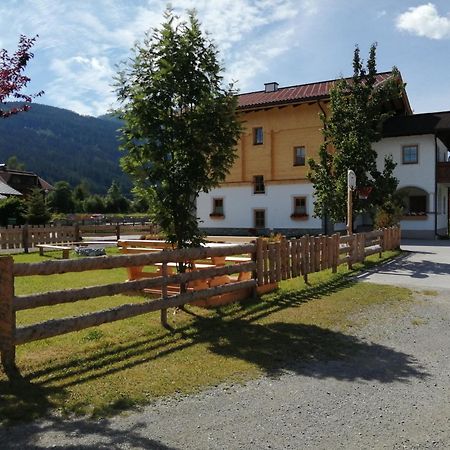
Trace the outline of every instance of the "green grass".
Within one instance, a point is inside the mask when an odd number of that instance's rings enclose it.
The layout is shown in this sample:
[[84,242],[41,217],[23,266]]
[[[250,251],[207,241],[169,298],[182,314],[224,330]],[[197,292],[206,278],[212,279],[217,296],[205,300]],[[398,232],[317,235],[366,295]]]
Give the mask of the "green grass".
[[[363,323],[357,314],[376,304],[391,306],[404,305],[411,293],[407,289],[353,282],[352,275],[378,262],[378,257],[372,256],[365,266],[357,265],[352,272],[341,266],[337,274],[326,271],[310,275],[308,286],[299,278],[283,282],[279,290],[256,301],[247,301],[212,310],[207,310],[188,306],[187,310],[169,314],[169,321],[173,328],[172,332],[161,327],[157,312],[81,331],[23,345],[17,347],[17,362],[24,379],[11,384],[0,372],[0,418],[5,422],[34,419],[54,409],[64,413],[78,413],[102,416],[140,404],[144,404],[160,396],[181,392],[186,393],[227,381],[243,381],[266,374],[276,376],[291,368],[293,363],[318,359],[343,358],[365,349],[365,345],[347,332]],[[16,279],[16,295],[55,289],[102,284],[126,279],[126,269],[109,270],[41,277],[25,277]],[[18,312],[18,325],[28,324],[102,309],[126,303],[144,301],[141,295],[120,295]],[[15,260],[21,262],[43,260],[37,255],[15,255]],[[383,260],[394,257],[398,253],[388,252]]]

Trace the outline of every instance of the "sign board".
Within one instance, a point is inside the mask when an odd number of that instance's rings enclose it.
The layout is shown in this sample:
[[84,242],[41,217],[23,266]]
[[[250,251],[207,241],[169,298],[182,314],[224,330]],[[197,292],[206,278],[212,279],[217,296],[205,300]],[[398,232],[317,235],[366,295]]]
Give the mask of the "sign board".
[[353,170],[351,170],[349,169],[347,173],[347,185],[348,189],[354,190],[356,187],[356,175]]

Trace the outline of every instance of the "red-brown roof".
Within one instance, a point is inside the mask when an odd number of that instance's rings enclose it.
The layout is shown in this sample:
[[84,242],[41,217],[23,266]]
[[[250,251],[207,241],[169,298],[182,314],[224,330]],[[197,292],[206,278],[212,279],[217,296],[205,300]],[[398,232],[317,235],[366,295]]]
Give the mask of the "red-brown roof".
[[[286,87],[279,88],[273,92],[265,92],[264,90],[255,92],[245,93],[238,95],[238,109],[252,109],[260,107],[290,103],[299,103],[326,98],[329,96],[330,89],[338,80],[331,80]],[[381,83],[391,76],[392,72],[384,72],[377,74],[377,83]]]

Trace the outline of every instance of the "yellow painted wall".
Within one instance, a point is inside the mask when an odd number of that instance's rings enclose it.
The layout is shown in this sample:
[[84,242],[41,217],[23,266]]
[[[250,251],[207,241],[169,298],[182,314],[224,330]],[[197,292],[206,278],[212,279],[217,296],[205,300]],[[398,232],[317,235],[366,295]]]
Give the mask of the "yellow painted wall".
[[[237,151],[238,157],[224,184],[233,183],[231,184],[251,183],[254,175],[263,175],[266,183],[282,183],[292,179],[298,182],[306,181],[308,166],[294,166],[294,147],[303,145],[306,149],[306,159],[311,157],[317,160],[319,148],[323,141],[322,128],[322,123],[319,117],[320,109],[317,103],[294,106],[276,107],[266,110],[260,110],[241,114],[244,126],[244,132],[238,145]],[[264,135],[264,143],[260,145],[253,145],[253,131],[254,127],[263,127]]]

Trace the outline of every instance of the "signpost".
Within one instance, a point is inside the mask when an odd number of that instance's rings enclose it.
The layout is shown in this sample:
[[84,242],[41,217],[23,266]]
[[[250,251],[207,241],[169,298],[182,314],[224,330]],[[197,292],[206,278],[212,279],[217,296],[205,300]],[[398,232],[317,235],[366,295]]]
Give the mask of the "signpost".
[[349,169],[347,173],[347,235],[352,235],[352,224],[353,220],[352,218],[353,214],[352,209],[352,192],[356,187],[356,176],[353,170]]

